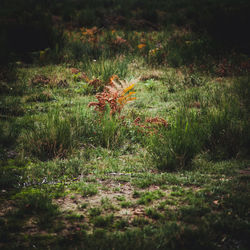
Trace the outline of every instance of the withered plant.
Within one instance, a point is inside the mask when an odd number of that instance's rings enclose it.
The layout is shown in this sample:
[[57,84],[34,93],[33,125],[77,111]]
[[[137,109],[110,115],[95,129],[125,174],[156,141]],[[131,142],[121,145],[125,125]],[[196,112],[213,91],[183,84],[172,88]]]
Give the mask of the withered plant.
[[106,105],[110,106],[110,114],[112,115],[116,114],[120,114],[122,109],[127,103],[136,99],[137,98],[133,96],[135,93],[134,88],[135,84],[130,84],[132,83],[122,80],[120,80],[117,75],[113,75],[110,79],[109,84],[105,87],[103,92],[99,93],[96,94],[96,99],[97,97],[98,102],[90,102],[88,105],[89,107],[94,106],[96,110],[104,114]]

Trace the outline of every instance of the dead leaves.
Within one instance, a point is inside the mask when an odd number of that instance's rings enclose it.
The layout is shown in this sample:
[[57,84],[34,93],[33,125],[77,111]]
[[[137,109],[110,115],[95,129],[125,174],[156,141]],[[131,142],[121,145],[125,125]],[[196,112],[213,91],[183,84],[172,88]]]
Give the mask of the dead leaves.
[[52,88],[54,87],[65,88],[69,87],[69,84],[66,79],[62,79],[55,77],[48,77],[44,75],[37,75],[32,78],[30,82],[30,85],[35,86],[48,86]]
[[140,128],[142,133],[151,134],[155,134],[157,133],[159,128],[162,127],[168,128],[168,122],[164,119],[160,117],[154,117],[146,118],[145,121],[142,121],[140,117],[137,117],[134,121],[134,125],[135,125]]
[[37,75],[31,80],[31,84],[35,86],[42,85],[46,85],[50,83],[51,81],[51,79],[43,75]]

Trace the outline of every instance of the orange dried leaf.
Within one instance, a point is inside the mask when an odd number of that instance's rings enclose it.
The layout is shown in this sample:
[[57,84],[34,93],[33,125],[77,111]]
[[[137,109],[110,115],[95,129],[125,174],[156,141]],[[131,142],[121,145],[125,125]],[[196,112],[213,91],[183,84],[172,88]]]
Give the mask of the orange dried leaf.
[[140,49],[144,48],[145,46],[146,48],[146,44],[142,43],[143,44],[139,44],[137,47]]

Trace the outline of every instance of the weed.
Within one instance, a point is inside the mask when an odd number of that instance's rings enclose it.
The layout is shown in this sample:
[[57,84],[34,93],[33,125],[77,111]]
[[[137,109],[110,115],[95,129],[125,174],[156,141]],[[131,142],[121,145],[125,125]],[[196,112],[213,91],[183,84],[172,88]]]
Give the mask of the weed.
[[[248,52],[249,34],[240,42],[249,25],[249,5],[246,0],[219,1],[181,1],[121,0],[49,1],[42,1],[6,0],[1,2],[0,17],[0,97],[0,246],[4,249],[58,249],[62,246],[66,249],[248,249],[249,241],[249,159],[249,73],[250,68]],[[59,207],[73,209],[60,214]],[[131,78],[142,81],[133,86]],[[90,103],[98,113],[86,107]],[[59,66],[45,65],[55,61]]]
[[70,199],[75,200],[76,196],[75,195],[71,195],[70,198]]
[[112,190],[115,192],[120,192],[120,188],[118,187],[116,187]]
[[53,204],[51,198],[44,192],[38,189],[32,189],[32,188],[23,191],[17,194],[16,194],[14,198],[18,200],[18,203],[21,208],[25,210],[25,212],[30,213],[37,212],[41,212],[51,211],[52,213],[57,210],[57,206]]
[[134,190],[133,194],[133,198],[137,198],[141,196],[141,193],[139,191],[135,190]]
[[24,176],[25,168],[24,164],[15,160],[8,160],[6,163],[2,162],[0,162],[0,186],[1,188],[6,189],[10,188],[17,187],[22,184],[25,180],[24,179],[23,181],[21,176]]
[[10,117],[10,118],[14,116],[20,116],[24,115],[25,111],[22,105],[21,98],[19,97],[8,96],[4,97],[1,97],[0,108],[0,113],[1,117]]
[[32,189],[32,188],[20,192],[20,193],[16,194],[14,198],[15,198],[18,206],[18,210],[17,211],[16,216],[38,216],[38,225],[42,228],[46,228],[51,226],[51,224],[55,218],[59,213],[58,208],[55,204],[52,203],[52,200],[50,196],[45,192],[38,189]]
[[222,159],[234,157],[239,153],[243,145],[245,145],[247,138],[250,138],[246,128],[247,124],[246,120],[239,120],[240,114],[241,112],[235,104],[231,103],[230,107],[227,103],[221,110],[214,110],[208,114],[210,127],[211,127],[211,135],[209,139],[210,148],[212,152],[216,152],[214,156]]

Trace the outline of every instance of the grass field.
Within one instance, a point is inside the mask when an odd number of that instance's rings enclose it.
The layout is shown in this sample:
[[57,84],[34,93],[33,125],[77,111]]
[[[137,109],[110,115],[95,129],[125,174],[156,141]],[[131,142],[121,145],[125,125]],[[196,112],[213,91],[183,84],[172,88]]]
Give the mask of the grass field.
[[3,1],[0,10],[0,53],[0,249],[219,249],[248,249],[250,232],[249,217],[250,136],[249,127],[250,101],[249,20],[249,1],[220,1],[219,5],[216,0],[148,1],[123,1],[119,0],[87,1],[19,1]]

